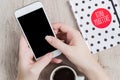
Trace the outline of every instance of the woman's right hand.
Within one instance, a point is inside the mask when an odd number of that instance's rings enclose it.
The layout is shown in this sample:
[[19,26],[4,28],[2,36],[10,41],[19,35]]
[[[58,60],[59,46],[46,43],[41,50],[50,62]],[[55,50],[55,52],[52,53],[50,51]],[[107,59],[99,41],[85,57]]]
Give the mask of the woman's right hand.
[[51,36],[47,36],[46,39],[50,44],[59,50],[73,63],[78,67],[80,68],[83,73],[84,68],[86,69],[89,67],[87,66],[92,67],[97,64],[96,63],[96,62],[93,57],[86,45],[79,31],[76,30],[71,28],[72,27],[67,27],[66,25],[60,24],[53,24],[53,27],[54,31],[56,34],[58,38],[58,39],[55,38]]
[[[90,52],[88,48],[85,43],[85,42],[82,37],[79,31],[76,30],[70,27],[68,27],[62,24],[58,23],[59,24],[53,24],[53,27],[55,34],[56,32],[57,38],[55,38],[51,36],[46,36],[46,38],[45,39],[54,47],[61,51],[72,63],[76,65],[78,69],[82,72],[91,80],[108,80],[107,76],[104,71],[98,63],[94,58],[92,54]],[[94,78],[93,76],[94,74]]]

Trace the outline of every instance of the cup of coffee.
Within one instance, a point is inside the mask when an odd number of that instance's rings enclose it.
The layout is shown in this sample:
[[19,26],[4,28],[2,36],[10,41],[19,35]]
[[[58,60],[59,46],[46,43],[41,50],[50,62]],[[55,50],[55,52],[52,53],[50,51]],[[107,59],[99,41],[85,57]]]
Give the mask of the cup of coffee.
[[82,77],[78,77],[76,71],[72,68],[68,66],[60,66],[56,68],[52,71],[52,72],[50,76],[50,80],[84,80],[84,79],[83,75]]

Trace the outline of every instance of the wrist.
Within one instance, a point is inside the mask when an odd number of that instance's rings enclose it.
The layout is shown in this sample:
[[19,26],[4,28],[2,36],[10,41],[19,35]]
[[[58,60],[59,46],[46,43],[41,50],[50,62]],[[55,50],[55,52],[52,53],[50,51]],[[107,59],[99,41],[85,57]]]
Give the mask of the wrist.
[[109,80],[108,76],[103,68],[98,64],[99,65],[93,66],[95,67],[91,67],[87,66],[89,67],[85,69],[84,67],[82,70],[80,69],[82,68],[77,68],[84,73],[82,74],[85,74],[88,79],[91,80]]

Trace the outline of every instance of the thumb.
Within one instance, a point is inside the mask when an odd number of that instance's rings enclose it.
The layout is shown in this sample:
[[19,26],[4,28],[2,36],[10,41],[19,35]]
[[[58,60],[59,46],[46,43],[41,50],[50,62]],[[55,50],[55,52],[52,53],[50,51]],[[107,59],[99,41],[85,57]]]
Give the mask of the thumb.
[[39,74],[51,61],[53,57],[53,54],[51,53],[49,53],[47,54],[40,58],[41,59],[37,61],[32,68],[32,72]]
[[50,36],[46,36],[45,38],[48,42],[50,44],[54,47],[61,51],[61,52],[66,53],[67,53],[67,50],[69,46],[58,39],[54,37]]

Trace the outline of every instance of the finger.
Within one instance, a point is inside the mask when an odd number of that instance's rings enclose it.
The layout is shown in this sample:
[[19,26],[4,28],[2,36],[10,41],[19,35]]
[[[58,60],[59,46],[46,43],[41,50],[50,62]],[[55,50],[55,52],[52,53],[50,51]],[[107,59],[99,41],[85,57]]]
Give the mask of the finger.
[[56,34],[58,31],[58,27],[57,29],[56,23],[52,23],[53,30],[54,30]]
[[[75,39],[75,40],[79,38],[81,36],[79,31],[76,30],[71,27],[69,27],[61,23],[55,23],[57,24],[53,24],[53,29],[56,30],[54,31],[58,33],[59,31],[63,34],[66,34],[69,39],[70,37],[70,41],[71,39]],[[78,38],[78,36],[79,36],[79,37]]]
[[44,56],[40,58],[41,59],[37,61],[34,65],[32,69],[33,72],[38,73],[39,73],[51,62],[53,55],[52,53],[49,53]]
[[21,36],[19,46],[19,58],[22,59],[26,58],[26,56],[30,54],[31,57],[34,55],[30,53],[33,52],[31,50],[28,46],[27,42],[26,41],[23,36]]
[[[57,23],[55,24],[51,24],[53,25],[53,29],[57,31],[59,30],[65,33],[72,31],[72,28],[65,25],[61,23]],[[74,30],[74,29],[73,28],[73,30]]]
[[70,46],[64,43],[58,39],[51,36],[46,36],[45,38],[48,42],[50,44],[54,47],[61,51],[61,52],[65,53],[69,52],[67,51],[69,47]]
[[53,58],[51,62],[58,64],[62,62],[62,60],[61,59]]
[[28,48],[28,45],[24,37],[22,36],[21,35],[19,46],[20,49],[24,49]]

